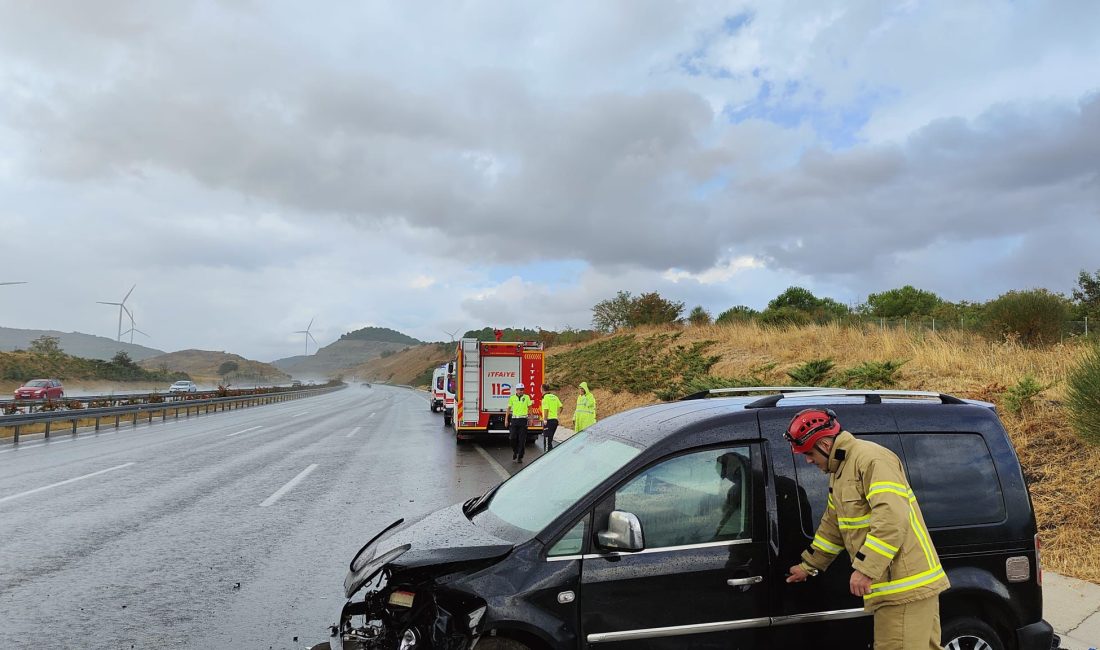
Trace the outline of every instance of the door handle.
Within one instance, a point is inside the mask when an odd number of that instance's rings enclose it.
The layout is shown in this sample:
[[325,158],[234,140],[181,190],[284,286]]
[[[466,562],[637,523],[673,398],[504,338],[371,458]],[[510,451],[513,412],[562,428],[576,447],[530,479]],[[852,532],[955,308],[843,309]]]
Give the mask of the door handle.
[[726,581],[728,586],[749,586],[763,582],[763,576],[751,576],[753,577],[728,579]]

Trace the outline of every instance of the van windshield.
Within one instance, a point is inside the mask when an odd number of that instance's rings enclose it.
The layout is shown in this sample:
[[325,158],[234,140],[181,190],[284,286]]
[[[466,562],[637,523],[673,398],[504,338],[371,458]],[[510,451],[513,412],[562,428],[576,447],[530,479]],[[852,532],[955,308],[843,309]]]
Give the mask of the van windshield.
[[528,539],[542,530],[586,494],[621,468],[640,453],[641,449],[618,438],[594,433],[588,430],[574,436],[509,479],[499,487],[484,511],[474,517],[475,524],[481,516],[491,516],[513,530],[514,535]]

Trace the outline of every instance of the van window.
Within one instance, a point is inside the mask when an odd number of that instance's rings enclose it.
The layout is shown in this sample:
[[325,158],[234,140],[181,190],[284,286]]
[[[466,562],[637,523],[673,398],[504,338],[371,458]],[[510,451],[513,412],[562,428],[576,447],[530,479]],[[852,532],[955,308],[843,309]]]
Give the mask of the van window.
[[556,542],[548,552],[548,557],[554,557],[576,555],[582,553],[585,537],[588,514],[579,521]]
[[[992,457],[982,436],[974,433],[912,433],[901,435],[907,459],[919,467],[918,478],[912,485],[922,512],[929,528],[1001,522],[1006,518],[1006,512],[1002,490]],[[966,499],[957,498],[961,489],[966,491]]]
[[675,457],[649,467],[616,491],[614,509],[635,514],[641,522],[646,549],[724,541],[751,537],[751,467],[749,446],[701,451]]

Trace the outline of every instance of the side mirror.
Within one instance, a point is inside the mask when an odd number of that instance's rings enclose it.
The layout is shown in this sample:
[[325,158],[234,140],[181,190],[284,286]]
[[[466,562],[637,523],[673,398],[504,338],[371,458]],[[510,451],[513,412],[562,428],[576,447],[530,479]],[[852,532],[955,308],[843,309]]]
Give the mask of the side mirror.
[[456,362],[452,361],[448,363],[447,368],[447,374],[454,374],[455,370],[455,363]]
[[632,513],[621,511],[614,511],[609,514],[608,529],[597,534],[598,543],[603,549],[621,551],[640,551],[644,549],[644,540],[642,526],[637,516]]

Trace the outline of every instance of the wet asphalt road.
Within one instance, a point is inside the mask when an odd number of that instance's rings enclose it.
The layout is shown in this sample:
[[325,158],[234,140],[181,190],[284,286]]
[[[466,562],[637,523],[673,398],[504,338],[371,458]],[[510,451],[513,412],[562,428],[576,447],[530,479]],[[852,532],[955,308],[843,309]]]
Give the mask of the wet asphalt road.
[[[285,403],[103,432],[55,436],[48,442],[30,440],[13,449],[9,441],[0,442],[0,648],[302,648],[324,640],[343,603],[342,585],[347,563],[363,543],[395,519],[448,505],[482,493],[515,468],[507,442],[457,446],[440,415],[429,412],[425,393],[377,385],[370,389],[356,386],[325,395]],[[529,461],[540,453],[533,444],[526,449]]]

